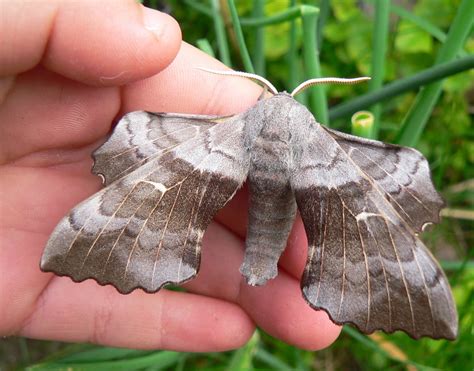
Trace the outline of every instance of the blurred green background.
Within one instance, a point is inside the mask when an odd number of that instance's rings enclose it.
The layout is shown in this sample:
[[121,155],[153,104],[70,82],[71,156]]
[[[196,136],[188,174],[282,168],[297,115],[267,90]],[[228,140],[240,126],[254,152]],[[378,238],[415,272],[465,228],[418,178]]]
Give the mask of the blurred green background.
[[[439,259],[450,280],[459,312],[460,334],[456,341],[422,339],[415,341],[403,333],[362,335],[347,325],[339,339],[328,349],[318,352],[303,351],[272,338],[259,330],[245,347],[231,352],[202,354],[161,351],[139,351],[99,347],[87,344],[70,344],[14,338],[3,341],[0,351],[0,369],[65,369],[188,370],[193,369],[260,370],[327,370],[430,369],[473,370],[473,318],[474,280],[473,247],[474,235],[474,124],[474,41],[473,34],[474,0],[370,1],[311,1],[279,0],[275,1],[171,0],[166,1],[144,1],[145,5],[169,12],[181,25],[184,40],[202,49],[236,70],[254,72],[266,77],[280,90],[291,90],[305,79],[323,76],[346,77],[372,76],[371,83],[352,86],[331,86],[310,88],[297,98],[311,109],[319,122],[343,131],[418,148],[429,159],[435,184],[447,202],[442,223],[433,227],[421,237]],[[369,129],[351,123],[351,115],[360,110],[371,111]]]

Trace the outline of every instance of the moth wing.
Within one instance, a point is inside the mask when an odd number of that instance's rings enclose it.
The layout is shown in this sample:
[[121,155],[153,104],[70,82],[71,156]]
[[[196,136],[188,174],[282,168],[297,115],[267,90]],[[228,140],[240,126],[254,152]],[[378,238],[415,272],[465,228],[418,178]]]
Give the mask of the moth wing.
[[61,220],[48,241],[41,262],[41,270],[69,276],[77,282],[91,277],[101,284],[112,284],[122,293],[127,293],[138,287],[148,292],[155,292],[167,283],[179,284],[193,278],[199,269],[201,240],[204,232],[216,212],[230,200],[246,178],[249,165],[249,157],[245,148],[243,134],[244,122],[238,115],[224,120],[167,151],[161,152],[147,162],[111,184],[77,206]]
[[[376,166],[353,160],[357,151],[344,148],[345,142],[341,145],[337,133],[328,130],[315,123],[291,181],[298,207],[304,223],[309,245],[308,258],[301,284],[304,297],[313,308],[325,310],[336,324],[351,323],[364,333],[382,330],[389,333],[398,330],[404,331],[414,338],[426,337],[455,339],[457,332],[457,315],[449,285],[443,272],[429,251],[417,237],[415,231],[420,224],[418,220],[418,209],[410,209],[401,214],[397,205],[404,209],[405,196],[421,184],[433,186],[424,168],[420,174],[412,170],[413,152],[405,148],[388,146],[375,141],[358,141],[358,151],[371,154],[380,160],[381,167],[387,169],[391,158],[397,159],[391,165],[398,170],[390,172],[390,177],[402,189],[399,193],[391,191],[390,184],[377,176]],[[414,182],[405,186],[406,171],[412,174]],[[383,158],[387,151],[396,151],[396,156]],[[401,164],[410,164],[405,172]],[[408,224],[407,215],[413,223]]]
[[383,191],[387,199],[403,220],[417,233],[421,232],[425,223],[438,223],[440,211],[445,203],[435,189],[431,180],[429,165],[425,157],[416,149],[389,144],[377,141],[358,137],[321,127],[332,136],[354,164]]
[[156,113],[141,111],[125,114],[116,125],[111,135],[103,145],[93,152],[94,164],[92,172],[97,175],[103,176],[105,185],[109,185],[114,181],[123,177],[157,156],[165,154],[182,143],[198,136],[220,122],[228,118],[228,116],[214,116]]

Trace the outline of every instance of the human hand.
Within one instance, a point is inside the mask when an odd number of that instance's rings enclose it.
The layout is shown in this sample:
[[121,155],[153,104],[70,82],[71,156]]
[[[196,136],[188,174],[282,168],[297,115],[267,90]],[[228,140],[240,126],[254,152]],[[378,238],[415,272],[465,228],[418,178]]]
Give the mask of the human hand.
[[253,104],[262,90],[244,79],[212,75],[196,70],[196,66],[223,69],[221,64],[181,41],[179,26],[171,17],[142,7],[135,0],[102,2],[2,2],[0,65],[0,271],[0,335],[16,335],[42,339],[94,343],[121,347],[199,351],[217,351],[239,347],[247,341],[257,325],[270,334],[298,347],[317,350],[327,346],[339,335],[340,328],[332,323],[324,312],[312,310],[302,297],[299,282],[306,258],[306,240],[301,221],[296,222],[286,251],[280,262],[279,276],[262,287],[247,286],[238,270],[243,258],[247,206],[245,190],[239,193],[210,226],[204,237],[201,268],[198,277],[185,285],[187,292],[162,290],[154,295],[137,290],[128,295],[121,295],[111,286],[103,287],[91,280],[76,284],[68,278],[40,272],[39,266],[40,257],[49,235],[60,218],[77,203],[100,189],[100,180],[91,174],[91,152],[102,143],[115,119],[128,111],[141,110],[203,114],[227,114],[241,112]]

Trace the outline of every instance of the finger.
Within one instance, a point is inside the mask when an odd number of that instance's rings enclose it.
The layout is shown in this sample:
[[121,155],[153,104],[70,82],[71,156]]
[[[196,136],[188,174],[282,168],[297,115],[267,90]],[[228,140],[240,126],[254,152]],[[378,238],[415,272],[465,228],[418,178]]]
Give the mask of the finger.
[[[120,96],[118,88],[111,87],[99,89],[70,80],[43,68],[39,67],[17,76],[15,84],[0,107],[0,163],[4,163],[22,159],[22,166],[48,166],[74,162],[78,159],[78,149],[96,142],[107,134],[110,128],[110,124],[118,111],[120,106]],[[95,148],[90,148],[88,153],[81,153],[81,157],[90,164],[90,152]],[[25,158],[30,154],[36,154],[33,158]],[[74,160],[70,155],[76,156]]]
[[240,347],[248,341],[254,330],[254,325],[244,311],[235,304],[216,299],[185,293],[163,290],[153,296],[138,290],[128,295],[121,295],[113,287],[101,287],[94,282],[89,281],[78,284],[67,278],[57,277],[50,282],[47,289],[40,298],[33,313],[17,334],[25,337],[77,342],[90,342],[109,346],[148,349],[170,349],[180,351],[197,351],[201,352],[222,351]]
[[[90,280],[83,285],[74,283],[66,278],[56,278],[50,283],[51,287],[43,293],[43,288],[54,275],[39,272],[38,262],[48,234],[43,232],[52,228],[55,219],[80,198],[92,191],[82,177],[65,177],[55,168],[30,169],[27,173],[16,167],[2,169],[1,177],[2,183],[1,188],[11,195],[10,199],[1,201],[5,212],[1,214],[0,249],[0,270],[2,274],[0,285],[0,335],[16,334],[35,338],[82,342],[91,341],[106,345],[139,348],[153,348],[195,351],[222,351],[240,346],[248,340],[253,330],[253,324],[244,311],[234,304],[210,298],[164,292],[157,295],[148,295],[139,291],[127,296],[118,294],[113,288],[102,288]],[[37,193],[43,195],[39,199]]]
[[39,268],[39,261],[45,245],[50,233],[57,221],[65,214],[65,210],[70,208],[95,191],[99,189],[99,181],[91,177],[94,182],[82,175],[84,171],[90,171],[79,167],[75,171],[75,176],[69,163],[71,174],[65,176],[60,167],[34,168],[24,168],[16,166],[3,166],[0,170],[0,203],[2,211],[0,215],[0,270],[1,274],[0,285],[0,334],[9,334],[16,333],[23,323],[31,314],[37,300],[53,275],[42,274]]
[[246,284],[239,271],[239,267],[243,259],[243,241],[218,224],[212,224],[206,232],[204,238],[200,272],[197,278],[184,286],[193,292],[219,298],[240,304],[256,323],[260,327],[273,336],[301,348],[314,350],[321,349],[329,345],[336,339],[340,332],[340,327],[334,324],[325,312],[313,310],[303,299],[298,280],[280,270],[278,277],[259,287],[253,287]]
[[197,67],[204,67],[217,70],[229,69],[225,65],[183,41],[180,51],[171,65],[159,74],[146,79],[127,85],[123,90],[122,112],[128,112],[138,110],[146,110],[158,112],[175,112],[201,114],[211,114],[228,115],[242,112],[254,104],[262,92],[262,88],[246,78],[216,75],[198,69]]
[[[278,293],[267,291],[250,298],[244,293],[257,289],[244,284],[241,288],[242,279],[238,269],[242,261],[242,241],[221,226],[211,226],[206,234],[201,271],[197,280],[189,286],[196,292],[238,303],[242,302],[243,306],[266,331],[288,342],[307,349],[318,349],[327,345],[334,340],[334,329],[327,318],[309,309],[308,305],[302,300],[298,282],[293,279],[287,287],[286,292]],[[60,173],[57,177],[51,176],[55,169],[38,169],[41,173],[31,176],[31,182],[12,182],[20,194],[24,194],[16,206],[13,199],[9,209],[14,210],[17,205],[20,210],[31,204],[29,197],[33,197],[35,193],[28,190],[28,184],[46,187],[51,193],[49,198],[47,192],[41,192],[45,195],[44,206],[37,203],[26,223],[28,229],[22,234],[8,234],[11,243],[4,245],[2,260],[6,264],[2,269],[5,279],[1,283],[1,290],[7,294],[2,297],[6,304],[0,308],[9,308],[8,313],[1,313],[7,327],[2,329],[2,333],[12,333],[14,329],[20,328],[25,318],[31,317],[30,309],[37,307],[36,297],[51,275],[41,274],[37,268],[39,259],[47,234],[40,232],[52,228],[52,221],[61,216],[61,208],[68,208],[75,202],[71,194],[80,195],[91,191],[86,188],[88,184],[74,181],[60,185]],[[274,304],[270,306],[260,300],[270,297],[275,299]],[[16,217],[22,215],[10,214],[10,222],[15,225]],[[320,328],[325,329],[324,325],[329,325],[332,331],[319,332]],[[59,192],[62,187],[70,188],[71,193]],[[16,246],[25,246],[20,255]],[[286,306],[285,300],[290,301],[294,306]],[[281,272],[277,282],[286,276]],[[9,179],[4,172],[2,178]],[[55,214],[49,217],[44,213]],[[278,316],[282,316],[285,320],[281,321]],[[43,225],[37,221],[48,222]],[[267,318],[270,311],[274,314]],[[49,186],[44,182],[49,179]],[[56,194],[56,202],[52,202]],[[53,337],[58,340],[63,337]]]
[[60,2],[33,2],[25,1],[2,2],[2,19],[7,21],[0,23],[0,33],[2,37],[2,47],[0,51],[0,76],[15,74],[29,70],[39,63],[54,71],[74,80],[102,86],[117,85],[149,76],[161,71],[172,61],[179,49],[181,38],[179,26],[171,17],[163,13],[142,7],[138,2],[131,0],[96,2]]
[[[6,161],[13,160],[34,152],[41,152],[40,162],[46,166],[62,158],[51,152],[50,161],[46,161],[44,151],[48,149],[65,148],[75,148],[87,144],[94,143],[108,132],[120,108],[120,95],[118,90],[112,88],[94,89],[69,80],[41,68],[19,75],[0,110],[0,160]],[[128,86],[123,90],[122,113],[138,110],[173,112],[210,113],[225,114],[240,112],[254,103],[262,89],[247,79],[213,75],[196,69],[196,65],[215,69],[224,68],[221,63],[183,42],[179,55],[169,68],[156,76]],[[35,158],[29,158],[36,165]],[[199,88],[193,91],[190,87]]]

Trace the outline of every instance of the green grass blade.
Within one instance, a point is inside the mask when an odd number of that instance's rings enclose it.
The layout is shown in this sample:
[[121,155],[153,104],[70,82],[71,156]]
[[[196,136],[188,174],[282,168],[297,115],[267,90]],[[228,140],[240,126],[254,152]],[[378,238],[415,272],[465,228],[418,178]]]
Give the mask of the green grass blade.
[[237,40],[237,42],[240,52],[244,66],[245,71],[251,73],[255,73],[255,71],[247,48],[243,34],[234,0],[227,0],[227,2],[229,9],[233,27]]
[[[447,36],[442,30],[425,19],[402,7],[391,4],[390,7],[390,11],[398,16],[403,19],[411,22],[421,29],[428,33],[434,38],[441,42],[445,42]],[[459,50],[458,56],[463,57],[469,55],[463,50]],[[375,0],[369,0],[371,3],[375,3]]]
[[[410,21],[414,24],[428,33],[433,37],[439,41],[443,43],[446,41],[447,36],[442,30],[426,20],[408,11],[403,8],[398,6],[392,5],[390,8],[392,12],[400,16],[400,17]],[[456,54],[460,57],[463,57],[469,55],[462,49]]]
[[77,343],[75,344],[70,344],[60,350],[48,355],[42,359],[42,363],[47,363],[60,361],[84,352],[92,350],[97,349],[98,346],[91,344]]
[[27,368],[27,370],[47,370],[70,369],[87,371],[104,370],[135,370],[153,366],[156,370],[164,369],[177,363],[181,358],[186,356],[186,353],[182,353],[167,351],[159,351],[146,356],[135,358],[122,359],[115,361],[94,362],[82,363],[67,362],[63,363],[62,362],[40,363]]
[[441,260],[440,263],[441,267],[446,271],[454,271],[468,269],[474,269],[474,261],[465,260],[463,261],[453,261]]
[[411,360],[405,361],[393,356],[383,349],[375,342],[368,337],[360,333],[352,327],[348,326],[343,326],[343,332],[347,334],[357,341],[358,341],[367,347],[384,356],[392,360],[405,365],[407,364],[415,366],[421,370],[435,370],[435,369],[410,361]]
[[[255,66],[255,72],[259,75],[264,77],[266,72],[265,48],[264,29],[263,27],[258,27],[255,31],[254,38],[255,42],[253,47],[252,56]],[[255,0],[254,3],[252,14],[253,17],[259,18],[264,16],[264,0]]]
[[84,362],[89,363],[92,361],[97,362],[114,360],[120,358],[132,358],[141,357],[148,354],[152,353],[152,351],[143,351],[130,349],[118,348],[96,346],[96,347],[82,351],[71,354],[56,360],[56,362],[67,363],[77,363]]
[[235,351],[226,369],[229,371],[240,370],[253,370],[253,363],[252,361],[258,347],[260,340],[260,336],[257,330],[253,335],[246,345]]
[[426,20],[407,10],[401,7],[395,5],[391,5],[390,8],[391,12],[395,13],[402,18],[411,22],[428,33],[439,41],[444,43],[446,39],[446,35],[443,31]]
[[[371,78],[369,85],[369,91],[374,92],[382,87],[385,74],[385,64],[387,49],[387,44],[389,29],[389,13],[390,0],[380,0],[375,3],[375,19],[373,32],[372,51]],[[373,106],[371,110],[373,114],[374,121],[369,134],[369,138],[375,139],[378,138],[380,123],[380,119],[382,107],[380,103]]]
[[212,48],[212,47],[207,39],[198,39],[196,43],[198,48],[207,54],[214,58],[215,58],[215,54]]
[[329,114],[330,119],[333,120],[350,115],[356,111],[366,108],[374,104],[393,97],[405,92],[416,89],[433,81],[465,71],[474,67],[474,56],[471,55],[457,60],[435,66],[414,75],[394,82],[386,85],[377,91],[365,94],[348,102],[340,104],[330,109]]
[[[430,115],[442,91],[442,81],[438,81],[428,86],[419,93],[415,102],[407,115],[397,138],[397,143],[402,145],[413,146],[417,144]],[[440,64],[454,59],[463,46],[464,42],[472,27],[474,20],[474,1],[470,0],[463,0],[460,5],[454,18],[445,42],[439,50],[436,60],[436,64]]]
[[[319,12],[318,8],[310,6],[302,6],[303,39],[303,56],[305,68],[305,79],[321,77],[321,72],[316,34],[317,28],[317,21]],[[325,92],[325,87],[320,84],[308,89],[310,96],[309,105],[311,110],[316,117],[317,121],[325,125],[329,125],[326,95]]]
[[279,359],[269,352],[263,349],[259,348],[256,352],[254,357],[269,367],[267,368],[273,370],[278,371],[290,371],[294,370],[294,368]]
[[231,63],[229,49],[224,24],[220,13],[220,9],[219,0],[210,0],[212,8],[212,17],[214,21],[214,25],[219,54],[220,60],[226,65],[231,67]]

